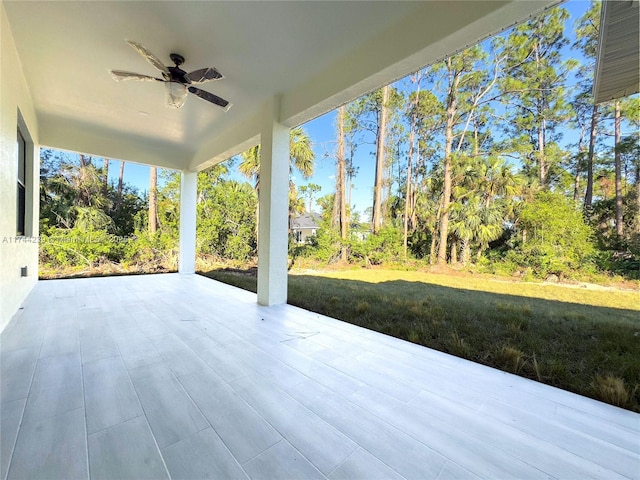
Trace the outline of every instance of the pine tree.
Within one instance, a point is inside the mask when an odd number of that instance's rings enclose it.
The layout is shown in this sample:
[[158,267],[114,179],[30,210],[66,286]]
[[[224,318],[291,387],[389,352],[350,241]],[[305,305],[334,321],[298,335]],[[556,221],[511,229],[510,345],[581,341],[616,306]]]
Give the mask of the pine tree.
[[383,192],[385,161],[388,152],[386,146],[387,133],[395,123],[399,121],[399,110],[403,104],[403,97],[396,89],[390,86],[386,86],[379,90],[359,98],[347,106],[345,122],[348,126],[347,129],[351,135],[359,134],[364,137],[365,133],[370,132],[374,137],[375,147],[375,174],[373,204],[371,219],[373,233],[378,232],[383,220],[383,206],[385,202]]
[[444,65],[434,67],[444,69],[445,81],[444,100],[443,104],[444,110],[443,119],[445,136],[442,180],[443,184],[440,206],[439,229],[439,237],[437,257],[437,263],[441,265],[446,263],[448,246],[450,205],[452,201],[453,186],[452,173],[454,158],[460,155],[464,148],[469,146],[469,141],[465,142],[470,125],[473,125],[483,100],[492,89],[497,79],[499,60],[496,58],[496,66],[492,77],[483,65],[488,57],[480,46],[476,45],[446,59]]
[[508,37],[497,37],[493,45],[508,53],[500,84],[503,99],[508,105],[507,111],[510,122],[506,129],[508,135],[512,140],[511,149],[520,156],[526,170],[531,177],[535,176],[542,187],[548,187],[551,181],[551,175],[555,166],[559,160],[559,156],[552,153],[559,151],[556,143],[561,137],[558,127],[570,117],[571,110],[567,100],[566,79],[577,63],[572,60],[564,60],[560,49],[569,43],[564,34],[564,26],[569,14],[564,8],[553,8],[521,25],[517,26]]
[[[593,198],[593,179],[595,151],[597,137],[597,131],[599,124],[599,109],[592,96],[593,78],[599,33],[601,2],[593,0],[589,9],[575,24],[576,41],[573,46],[578,48],[587,60],[586,64],[582,65],[578,71],[579,85],[581,91],[574,102],[574,109],[578,111],[578,122],[580,126],[582,118],[588,118],[589,143],[586,161],[587,182],[584,199],[584,207],[587,211],[591,209]],[[576,163],[576,183],[579,182],[580,167],[583,153],[579,150]],[[575,186],[574,198],[578,196],[578,187]],[[584,115],[589,112],[588,116]]]
[[340,228],[340,236],[342,240],[341,251],[341,257],[343,261],[347,261],[347,247],[346,243],[348,232],[348,224],[346,202],[346,172],[345,149],[345,119],[346,109],[342,105],[338,110],[337,122],[338,130],[336,190],[336,198],[335,202],[337,207],[338,215],[338,224]]
[[382,197],[383,175],[385,156],[385,144],[387,129],[387,123],[389,96],[389,86],[387,85],[381,89],[381,101],[378,120],[378,128],[376,138],[376,151],[375,174],[373,201],[372,224],[372,230],[374,234],[378,232],[382,225]]

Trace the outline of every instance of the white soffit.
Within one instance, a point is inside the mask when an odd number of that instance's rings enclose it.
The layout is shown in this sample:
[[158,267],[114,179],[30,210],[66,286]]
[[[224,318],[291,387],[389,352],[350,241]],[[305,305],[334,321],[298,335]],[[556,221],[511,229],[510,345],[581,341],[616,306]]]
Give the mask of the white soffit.
[[[545,9],[558,1],[475,1],[298,1],[294,2],[194,1],[125,1],[121,2],[101,1],[3,1],[38,117],[42,145],[175,169],[201,169],[234,155],[258,141],[265,107],[274,96],[280,99],[280,121],[292,127],[321,114]],[[190,94],[182,110],[168,109],[164,103],[164,85],[157,83],[112,81],[107,69],[126,70],[154,76],[157,72],[127,45],[125,39],[140,42],[169,65],[169,53],[179,53],[187,59],[182,67],[188,71],[213,65],[227,77],[201,87],[234,103],[228,113]]]
[[636,0],[603,1],[602,6],[599,41],[594,84],[594,97],[597,104],[631,95],[640,92],[640,2]]

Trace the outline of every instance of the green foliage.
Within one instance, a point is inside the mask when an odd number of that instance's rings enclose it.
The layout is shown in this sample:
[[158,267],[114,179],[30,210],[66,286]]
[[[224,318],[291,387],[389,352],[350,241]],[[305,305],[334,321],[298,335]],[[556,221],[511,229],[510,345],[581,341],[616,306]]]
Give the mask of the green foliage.
[[[344,242],[330,226],[336,221],[335,193],[320,191],[320,185],[310,183],[297,187],[290,181],[289,218],[306,210],[322,210],[324,225],[308,245],[291,245],[290,254],[329,263],[337,260],[345,243],[349,262],[369,264],[403,261],[403,220],[407,214],[407,247],[410,257],[435,263],[437,250],[444,243],[447,262],[461,261],[467,268],[534,279],[553,273],[561,275],[590,274],[594,268],[638,279],[640,252],[640,105],[639,95],[620,100],[623,140],[615,147],[622,161],[623,235],[615,233],[615,197],[610,106],[602,105],[597,123],[592,207],[588,211],[586,227],[578,212],[584,189],[593,104],[591,87],[601,2],[593,0],[573,26],[574,35],[565,32],[571,23],[564,8],[553,8],[493,39],[470,47],[389,87],[382,185],[383,231],[370,236],[368,227],[358,228],[358,214],[347,204],[349,238]],[[179,173],[165,173],[157,197],[158,236],[148,237],[148,198],[125,183],[119,187],[107,184],[102,161],[85,156],[73,156],[42,149],[40,231],[45,235],[79,236],[90,230],[130,238],[105,253],[97,245],[75,254],[68,248],[48,246],[42,252],[47,261],[85,264],[104,259],[142,264],[163,258],[157,251],[175,248],[178,239],[180,184]],[[260,149],[256,147],[243,154],[238,170],[251,180],[252,186],[231,180],[227,164],[220,164],[198,175],[197,253],[217,260],[254,261],[257,248],[257,192],[259,188]],[[347,177],[346,195],[349,199],[354,180],[363,149],[376,144],[383,92],[378,89],[346,106],[344,137]],[[314,171],[314,143],[301,126],[290,131],[290,172],[307,179]],[[567,126],[573,129],[575,145],[562,138]],[[540,190],[557,192],[546,198]],[[445,203],[445,184],[451,186]],[[582,59],[580,69],[572,57]]]
[[173,270],[177,269],[177,257],[178,243],[177,238],[169,233],[160,231],[153,235],[149,234],[146,230],[129,239],[125,244],[124,254],[120,257],[120,261],[127,265],[131,265],[139,267],[145,270],[150,268],[152,270],[161,266]]
[[310,237],[305,245],[294,245],[290,251],[292,258],[300,257],[311,258],[327,264],[336,260],[340,253],[341,240],[338,232],[323,221],[323,225],[317,230],[316,235]]
[[560,126],[571,117],[571,109],[567,99],[566,80],[577,65],[575,60],[562,58],[561,49],[569,42],[564,34],[564,26],[569,14],[564,8],[553,8],[516,27],[507,37],[495,37],[494,47],[505,52],[505,64],[499,83],[503,102],[508,105],[509,122],[504,126],[508,136],[505,146],[521,158],[526,173],[532,178],[538,178],[543,186],[549,185],[551,170],[560,162],[562,155],[558,142],[561,136]]
[[226,172],[220,165],[199,174],[198,178],[199,194],[197,209],[197,224],[198,252],[226,259],[246,261],[255,256],[257,246],[256,233],[256,219],[257,197],[254,189],[247,184],[228,180],[224,176]]
[[385,263],[398,261],[402,258],[403,252],[402,245],[403,239],[401,231],[394,227],[388,226],[381,228],[377,234],[370,233],[363,241],[356,238],[351,241],[350,246],[352,259],[363,261],[368,265],[379,265]]
[[40,237],[40,259],[43,264],[51,266],[63,266],[84,265],[88,267],[95,266],[104,261],[112,261],[121,258],[126,248],[127,241],[109,233],[105,230],[92,229],[84,230],[77,228],[68,229],[53,227],[48,232]]
[[532,202],[527,203],[520,212],[518,224],[519,238],[515,248],[507,253],[507,259],[524,267],[531,267],[536,275],[543,276],[550,274],[563,275],[585,267],[589,262],[594,250],[592,230],[585,222],[581,213],[572,203],[563,196],[552,192],[544,191],[538,193]]
[[301,195],[308,198],[308,208],[305,210],[309,213],[313,213],[313,199],[314,195],[322,190],[322,187],[319,185],[314,183],[310,183],[307,185],[303,185],[298,188]]
[[[305,179],[313,175],[315,155],[311,146],[311,139],[302,127],[296,127],[291,129],[290,134],[290,170],[297,169]],[[259,188],[260,160],[260,147],[256,146],[248,150],[242,154],[242,161],[238,167],[240,172],[246,177],[255,181],[256,188]]]

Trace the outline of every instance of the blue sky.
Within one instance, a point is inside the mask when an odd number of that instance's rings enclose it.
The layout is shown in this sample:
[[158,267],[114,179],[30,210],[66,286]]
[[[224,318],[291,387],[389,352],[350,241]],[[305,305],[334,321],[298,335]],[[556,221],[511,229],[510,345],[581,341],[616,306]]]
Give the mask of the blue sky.
[[[310,179],[306,180],[294,173],[294,181],[298,186],[313,183],[320,185],[322,189],[314,198],[320,197],[334,192],[335,186],[335,143],[336,131],[335,122],[336,112],[332,111],[303,125],[304,128],[312,140],[316,159],[315,173]],[[375,147],[371,144],[362,144],[354,156],[354,166],[359,166],[352,193],[352,202],[355,206],[355,210],[361,213],[367,208],[371,206],[374,177],[374,158],[371,154]],[[141,192],[148,190],[149,180],[149,167],[128,162],[125,167],[125,182],[138,188]],[[563,5],[569,12],[571,16],[567,23],[566,34],[573,44],[573,26],[576,20],[581,17],[591,4],[588,0],[572,0]],[[110,181],[117,181],[119,170],[119,161],[111,161],[110,166]],[[239,174],[233,173],[233,178],[244,179]],[[572,55],[567,46],[566,55]],[[374,139],[369,136],[369,142]]]

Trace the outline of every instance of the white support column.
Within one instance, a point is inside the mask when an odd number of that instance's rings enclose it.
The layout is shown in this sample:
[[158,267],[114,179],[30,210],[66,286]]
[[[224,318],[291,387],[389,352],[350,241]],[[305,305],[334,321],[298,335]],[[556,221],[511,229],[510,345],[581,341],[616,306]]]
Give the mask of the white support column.
[[279,112],[280,102],[279,98],[274,98],[265,109],[261,135],[258,249],[258,272],[257,291],[258,303],[262,305],[274,305],[287,302],[288,210],[289,174],[289,128],[279,123]]
[[196,244],[196,211],[197,189],[197,172],[181,171],[180,207],[179,240],[179,274],[191,274],[195,273]]

